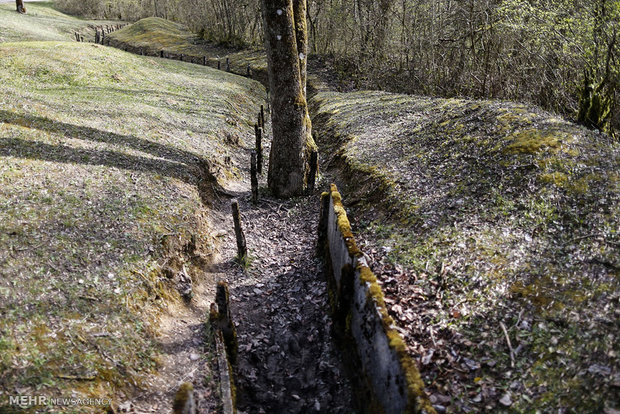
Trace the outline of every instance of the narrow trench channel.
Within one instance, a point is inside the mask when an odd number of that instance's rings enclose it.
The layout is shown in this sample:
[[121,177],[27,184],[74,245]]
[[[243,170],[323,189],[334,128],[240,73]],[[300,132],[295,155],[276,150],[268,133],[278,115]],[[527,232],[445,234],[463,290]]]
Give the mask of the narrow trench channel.
[[[235,157],[245,177],[231,185],[239,203],[251,262],[245,270],[235,262],[236,244],[232,230],[229,200],[222,199],[210,206],[215,207],[215,229],[226,233],[221,245],[219,259],[207,272],[209,278],[227,281],[229,285],[232,316],[236,325],[238,340],[238,356],[234,369],[238,414],[318,413],[353,414],[360,412],[355,402],[351,383],[341,359],[342,350],[338,349],[332,334],[332,326],[324,265],[315,255],[321,192],[289,200],[281,200],[263,195],[256,206],[250,202],[249,151],[244,149]],[[188,334],[182,334],[180,329],[171,330],[171,336],[193,337],[193,345],[183,351],[201,349],[204,332],[199,326]],[[143,402],[151,411],[166,405],[169,397],[162,397],[155,403],[153,393],[148,393],[150,403]],[[198,411],[211,412],[210,399],[198,399]],[[262,190],[266,187],[266,164],[259,181]],[[182,370],[185,365],[170,361],[173,370]],[[182,378],[191,380],[198,369],[183,374]],[[268,159],[270,144],[265,141],[264,156]],[[182,321],[186,323],[192,318],[188,316]]]
[[234,263],[236,248],[233,232],[229,230],[222,246],[222,260],[217,271],[229,284],[233,320],[236,324],[238,340],[238,359],[235,367],[238,409],[240,413],[354,413],[351,384],[347,376],[331,332],[332,324],[329,309],[326,278],[322,262],[316,258],[315,252],[319,206],[319,194],[288,200],[279,200],[263,196],[257,206],[252,205],[247,194],[244,190],[238,196],[251,264],[246,270]]
[[250,269],[236,272],[231,277],[231,298],[233,317],[237,324],[239,347],[237,373],[239,410],[248,413],[353,413],[351,386],[339,357],[339,352],[331,336],[332,323],[328,310],[327,284],[322,263],[315,258],[315,251],[319,200],[317,195],[286,202],[263,201],[257,209],[242,202],[249,248],[254,260]]
[[[323,263],[316,256],[317,229],[320,203],[320,193],[288,200],[281,200],[262,195],[257,207],[250,202],[249,179],[243,179],[236,187],[251,264],[245,269],[234,262],[236,247],[231,218],[220,223],[227,226],[227,234],[221,247],[222,257],[217,269],[218,277],[229,282],[232,317],[236,325],[238,340],[238,355],[235,370],[238,412],[242,414],[268,413],[357,413],[351,383],[341,360],[341,352],[333,338],[326,277]],[[220,211],[230,213],[230,204],[222,203]],[[263,189],[266,185],[266,172],[259,180]]]

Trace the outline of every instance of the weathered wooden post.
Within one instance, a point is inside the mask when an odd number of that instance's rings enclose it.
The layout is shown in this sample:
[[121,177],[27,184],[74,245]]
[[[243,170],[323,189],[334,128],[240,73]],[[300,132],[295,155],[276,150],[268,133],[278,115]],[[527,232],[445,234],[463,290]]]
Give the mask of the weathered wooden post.
[[83,42],[84,42],[84,38],[81,34],[80,36],[80,40],[78,41]]
[[230,70],[230,61],[228,57],[226,59],[226,71],[229,72],[230,72],[231,68]]
[[264,106],[262,105],[261,104],[260,111],[261,126],[264,130],[265,124],[265,119],[264,110]]
[[203,66],[207,66],[207,56],[204,56],[203,59]]
[[221,331],[225,344],[227,353],[231,364],[235,364],[237,360],[238,347],[238,343],[235,326],[232,320],[230,308],[230,300],[228,284],[224,281],[220,281],[217,285],[215,302],[217,306],[217,326]]
[[218,60],[217,65],[217,69],[220,70],[221,70],[221,63],[219,59]]
[[164,52],[162,49],[160,52],[160,58],[164,58]]
[[257,163],[257,168],[258,174],[262,174],[262,165],[263,161],[262,146],[262,128],[260,128],[258,124],[255,124],[255,135],[256,141]]
[[241,264],[247,264],[247,248],[245,236],[242,227],[240,214],[239,205],[237,200],[233,200],[231,204],[234,226],[238,252],[237,257]]
[[258,188],[257,165],[257,153],[253,150],[251,153],[251,180],[252,198],[252,202],[255,206],[258,202]]
[[318,169],[318,152],[316,151],[312,151],[311,153],[310,162],[310,166],[308,184],[308,192],[311,194],[313,191],[314,193],[316,177]]

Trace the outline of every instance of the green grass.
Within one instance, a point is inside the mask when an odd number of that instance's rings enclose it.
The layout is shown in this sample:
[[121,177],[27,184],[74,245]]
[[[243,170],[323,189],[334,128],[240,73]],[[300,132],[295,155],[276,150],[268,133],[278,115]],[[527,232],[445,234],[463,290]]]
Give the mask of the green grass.
[[84,35],[85,39],[94,40],[94,31],[91,26],[116,23],[118,22],[86,20],[64,14],[54,9],[52,2],[35,2],[26,4],[27,14],[20,14],[15,11],[15,3],[0,3],[0,42],[29,41],[75,41],[74,32],[78,32]]
[[[342,185],[345,200],[360,203],[352,214],[364,223],[363,230],[378,250],[383,245],[392,261],[411,270],[426,293],[442,289],[442,304],[426,322],[447,337],[464,337],[474,345],[487,335],[500,339],[462,350],[462,354],[473,360],[492,357],[501,363],[476,375],[492,378],[491,385],[508,386],[516,377],[524,380],[532,392],[512,405],[516,411],[530,412],[534,407],[546,410],[568,407],[591,412],[603,409],[606,403],[617,404],[617,399],[611,398],[614,378],[584,374],[593,363],[617,368],[619,347],[607,338],[619,336],[617,325],[610,324],[609,303],[617,310],[620,257],[620,174],[620,147],[607,136],[589,131],[530,106],[504,102],[437,99],[367,91],[352,93],[319,93],[312,102],[317,140]],[[500,320],[515,324],[519,317],[554,325],[556,341],[572,352],[544,347],[550,329],[523,332],[514,327],[511,333],[523,334],[522,365],[517,370],[510,368],[501,331],[496,332]],[[466,317],[455,318],[451,311],[455,305]],[[406,307],[412,300],[405,298],[400,304]],[[511,372],[512,381],[504,378],[505,372]]]
[[[224,159],[239,151],[226,136],[238,136],[242,145],[252,145],[254,115],[265,96],[264,88],[258,83],[204,67],[173,61],[137,56],[94,44],[56,41],[0,43],[0,298],[0,411],[10,395],[75,395],[119,400],[121,391],[128,398],[145,386],[145,380],[158,369],[157,329],[160,312],[181,302],[173,282],[165,275],[184,266],[197,284],[203,277],[202,269],[214,247],[206,206],[212,194],[205,180],[205,164],[220,182],[236,172],[225,167]],[[53,8],[27,3],[29,15],[13,17],[35,19],[45,10],[53,17]],[[58,27],[45,29],[47,33],[64,32],[65,18],[60,15]],[[0,16],[0,33],[6,33],[13,21]],[[196,255],[186,253],[193,234],[197,240]]]
[[197,62],[202,63],[203,56],[208,58],[208,65],[217,67],[217,61],[220,61],[222,71],[225,67],[226,57],[230,60],[231,72],[243,75],[247,74],[247,66],[250,65],[256,79],[266,82],[267,77],[266,73],[267,67],[266,58],[262,50],[253,50],[247,49],[237,50],[214,44],[201,39],[182,25],[156,17],[150,17],[139,21],[110,35],[110,45],[121,48],[126,48],[137,51],[141,50],[148,55],[158,55],[162,50],[173,56],[185,55],[185,60],[192,59]]

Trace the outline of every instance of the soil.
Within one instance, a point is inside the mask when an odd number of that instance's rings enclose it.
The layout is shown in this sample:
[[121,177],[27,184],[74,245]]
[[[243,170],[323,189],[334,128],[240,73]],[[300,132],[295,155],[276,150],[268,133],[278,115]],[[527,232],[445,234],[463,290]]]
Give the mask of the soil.
[[154,376],[148,390],[139,395],[134,399],[120,404],[117,408],[119,412],[128,413],[154,413],[169,412],[175,395],[181,384],[188,382],[194,385],[197,413],[215,413],[219,405],[216,385],[204,380],[217,375],[211,362],[206,356],[211,350],[211,346],[205,343],[206,332],[205,319],[208,309],[207,298],[212,296],[213,287],[209,291],[193,293],[200,303],[194,303],[189,307],[177,307],[172,314],[164,316],[161,321],[160,330],[161,335],[159,340],[161,355],[161,368],[156,376]]
[[[222,258],[216,268],[221,279],[229,282],[233,319],[236,323],[239,347],[236,370],[238,407],[240,413],[310,413],[315,412],[352,413],[352,390],[331,335],[332,322],[328,310],[327,283],[322,264],[315,256],[320,197],[318,193],[290,200],[279,200],[263,195],[256,206],[251,204],[248,179],[235,183],[251,263],[246,269],[236,261],[236,247],[229,200],[223,200],[219,210],[222,215],[218,228],[228,229],[221,245]],[[266,176],[261,178],[261,184],[265,185]]]

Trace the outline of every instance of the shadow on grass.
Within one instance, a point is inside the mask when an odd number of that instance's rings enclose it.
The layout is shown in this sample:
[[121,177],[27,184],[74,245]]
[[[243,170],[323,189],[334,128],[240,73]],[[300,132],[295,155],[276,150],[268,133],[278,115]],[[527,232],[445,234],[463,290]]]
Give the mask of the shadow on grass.
[[57,121],[47,118],[24,114],[18,114],[8,111],[0,110],[0,122],[23,126],[61,135],[65,137],[124,146],[147,153],[157,157],[162,158],[179,163],[189,164],[202,160],[197,154],[187,151],[174,148],[130,135],[123,135],[107,131],[84,126],[75,125]]

